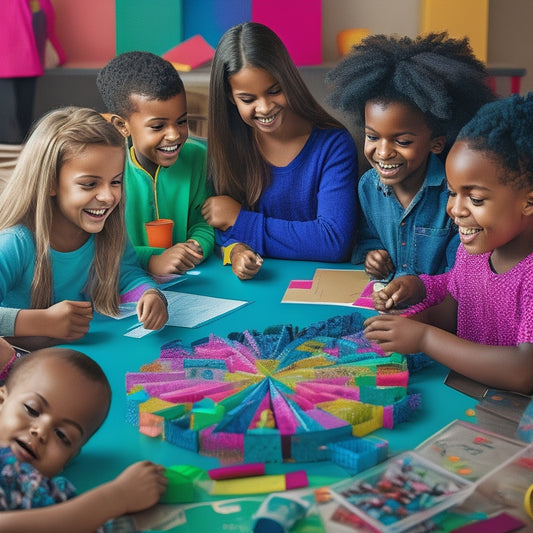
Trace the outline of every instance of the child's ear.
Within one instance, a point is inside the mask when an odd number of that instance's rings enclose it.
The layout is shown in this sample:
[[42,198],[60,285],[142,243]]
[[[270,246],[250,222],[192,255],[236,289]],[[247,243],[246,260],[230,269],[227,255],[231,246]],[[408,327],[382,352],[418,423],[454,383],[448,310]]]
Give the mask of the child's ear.
[[0,410],[2,406],[7,397],[7,389],[5,385],[2,385],[0,388]]
[[523,211],[524,215],[528,216],[532,216],[533,214],[533,190],[527,194],[526,201]]
[[444,150],[446,143],[446,136],[440,136],[438,137],[434,137],[431,141],[431,152],[435,154],[439,154]]
[[109,118],[109,120],[122,135],[126,138],[130,136],[129,128],[126,120],[124,119],[120,116],[119,115],[111,114]]

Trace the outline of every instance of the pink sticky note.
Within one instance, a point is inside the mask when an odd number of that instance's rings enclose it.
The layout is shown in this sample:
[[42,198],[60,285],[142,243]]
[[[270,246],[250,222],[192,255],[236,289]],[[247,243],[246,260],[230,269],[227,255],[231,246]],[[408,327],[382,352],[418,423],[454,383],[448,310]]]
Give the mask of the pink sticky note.
[[305,289],[307,290],[312,288],[312,285],[313,281],[311,280],[292,280],[289,284],[288,288],[293,289]]
[[163,58],[173,63],[177,63],[195,68],[211,60],[214,55],[214,49],[203,37],[199,35],[195,35],[179,44],[175,47],[163,54]]

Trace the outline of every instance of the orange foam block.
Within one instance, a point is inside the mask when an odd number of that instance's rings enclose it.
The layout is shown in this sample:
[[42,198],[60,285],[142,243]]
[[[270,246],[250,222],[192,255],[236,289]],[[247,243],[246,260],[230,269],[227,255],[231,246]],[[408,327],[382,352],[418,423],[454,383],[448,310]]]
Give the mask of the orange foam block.
[[201,35],[196,35],[179,44],[173,48],[164,53],[162,57],[172,63],[177,70],[188,71],[201,65],[209,61],[213,58],[215,50]]

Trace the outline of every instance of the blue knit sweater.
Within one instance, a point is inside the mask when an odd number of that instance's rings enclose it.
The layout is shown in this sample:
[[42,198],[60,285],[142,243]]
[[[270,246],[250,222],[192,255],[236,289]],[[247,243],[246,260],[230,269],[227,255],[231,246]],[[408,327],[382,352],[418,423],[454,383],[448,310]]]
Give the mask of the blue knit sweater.
[[305,146],[289,165],[282,167],[271,166],[271,182],[260,198],[256,211],[252,211],[243,206],[234,225],[226,231],[217,231],[217,243],[225,247],[234,242],[243,242],[263,256],[284,259],[339,262],[348,260],[355,236],[357,215],[357,152],[351,135],[344,129],[322,129],[314,128]]

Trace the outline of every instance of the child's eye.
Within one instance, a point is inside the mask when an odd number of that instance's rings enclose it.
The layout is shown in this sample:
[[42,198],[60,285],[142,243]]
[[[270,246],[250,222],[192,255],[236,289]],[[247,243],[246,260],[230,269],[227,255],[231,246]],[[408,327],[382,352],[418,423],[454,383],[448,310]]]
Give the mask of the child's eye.
[[178,121],[178,125],[187,125],[188,123],[188,118],[184,118],[186,119],[182,119]]
[[449,190],[448,191],[448,195],[453,198],[457,196],[457,193],[453,191]]
[[369,134],[366,134],[366,139],[372,142],[375,142],[378,138],[377,136]]
[[39,412],[28,404],[24,404],[24,407],[27,413],[32,417],[37,417],[39,416]]
[[240,98],[241,102],[243,102],[245,104],[249,104],[253,103],[254,99],[252,98]]
[[58,429],[56,429],[55,432],[56,436],[58,437],[61,442],[67,446],[69,446],[71,445],[71,441],[68,437],[62,430]]
[[86,189],[89,189],[94,188],[95,184],[95,182],[91,182],[93,181],[89,182],[85,182],[81,184],[82,187]]
[[158,131],[162,129],[163,125],[153,125],[149,127],[151,128],[151,129],[155,131]]
[[471,197],[469,198],[474,206],[479,206],[483,205],[484,199],[477,198]]
[[411,142],[413,141],[402,140],[398,140],[396,141],[398,145],[403,147],[408,146],[413,143]]
[[281,87],[276,87],[278,88],[274,88],[269,91],[269,94],[274,95],[280,94],[282,91]]

